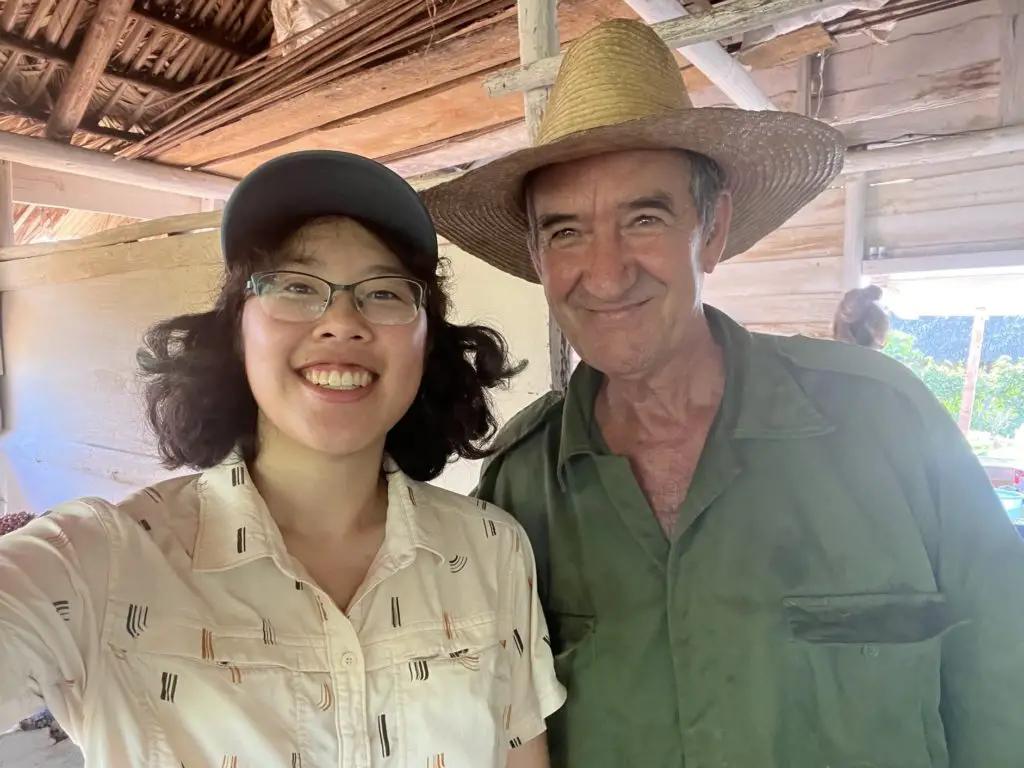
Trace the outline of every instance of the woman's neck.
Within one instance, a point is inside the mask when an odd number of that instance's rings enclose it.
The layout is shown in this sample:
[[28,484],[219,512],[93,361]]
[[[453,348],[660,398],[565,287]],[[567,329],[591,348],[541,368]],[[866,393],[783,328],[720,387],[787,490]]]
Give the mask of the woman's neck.
[[283,535],[297,535],[304,538],[337,539],[380,525],[386,517],[387,503],[387,485],[382,475],[383,446],[371,447],[359,453],[334,457],[307,449],[278,434],[271,439],[262,439],[258,455],[250,468],[255,484]]

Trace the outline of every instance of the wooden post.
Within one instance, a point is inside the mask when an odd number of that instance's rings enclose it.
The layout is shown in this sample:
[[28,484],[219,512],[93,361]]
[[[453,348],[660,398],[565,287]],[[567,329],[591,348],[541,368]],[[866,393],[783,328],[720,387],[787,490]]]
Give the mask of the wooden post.
[[1002,28],[1000,50],[1001,69],[1000,92],[1000,121],[1003,126],[1013,125],[1024,122],[1024,0],[1001,0],[1002,20]]
[[970,428],[973,412],[977,383],[980,371],[980,365],[986,321],[986,314],[979,309],[974,316],[968,353],[965,369],[965,379],[962,391],[961,402],[958,424],[962,432],[966,435]]
[[[12,163],[5,161],[0,161],[0,248],[14,245],[14,221],[13,168]],[[4,415],[4,410],[7,404],[7,387],[5,381],[0,387],[0,432],[6,431],[7,424]],[[0,294],[0,376],[4,375],[5,369],[3,347],[2,294]]]
[[99,0],[70,74],[62,88],[56,104],[47,122],[46,137],[52,140],[67,142],[83,118],[96,85],[106,68],[113,50],[122,32],[132,5],[132,0]]
[[[557,0],[518,0],[517,9],[521,64],[527,65],[539,60],[556,55],[559,50],[559,39],[557,23]],[[549,353],[552,389],[563,392],[567,385],[571,367],[569,346],[553,316],[549,316]],[[530,142],[534,142],[538,134],[549,90],[547,85],[525,91],[524,95],[526,123]]]
[[842,289],[844,293],[854,288],[860,287],[862,268],[866,247],[866,210],[868,183],[865,175],[847,178],[845,186],[845,215],[844,222],[843,281]]
[[796,87],[796,97],[794,103],[793,111],[799,114],[814,117],[816,109],[814,94],[814,84],[817,70],[820,64],[821,58],[820,53],[802,57],[798,62],[795,73]]

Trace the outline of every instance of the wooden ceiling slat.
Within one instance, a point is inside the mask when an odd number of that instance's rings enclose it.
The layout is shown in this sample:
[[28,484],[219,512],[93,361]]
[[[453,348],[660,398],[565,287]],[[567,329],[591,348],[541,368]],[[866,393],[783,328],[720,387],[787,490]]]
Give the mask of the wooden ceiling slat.
[[173,34],[181,35],[203,45],[243,57],[247,57],[253,53],[240,44],[231,42],[215,31],[191,27],[179,20],[164,16],[154,11],[143,8],[132,9],[131,15],[145,20],[151,24]]
[[[0,48],[7,48],[20,54],[29,55],[47,61],[55,61],[63,65],[72,66],[75,60],[72,55],[55,47],[51,47],[28,41],[12,35],[0,32]],[[143,89],[160,91],[166,93],[175,93],[182,90],[182,85],[171,81],[146,75],[118,71],[108,66],[101,75],[107,78]]]

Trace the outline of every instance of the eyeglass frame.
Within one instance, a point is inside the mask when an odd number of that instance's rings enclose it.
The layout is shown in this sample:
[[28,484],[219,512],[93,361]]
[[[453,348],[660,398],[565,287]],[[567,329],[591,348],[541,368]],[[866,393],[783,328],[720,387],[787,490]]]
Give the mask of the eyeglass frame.
[[305,322],[310,322],[320,319],[333,305],[335,296],[340,293],[348,293],[353,309],[368,322],[374,325],[380,325],[367,319],[355,301],[354,289],[360,285],[371,281],[383,279],[400,279],[416,285],[420,291],[415,313],[405,323],[396,323],[391,325],[406,325],[414,322],[419,312],[426,304],[428,292],[428,284],[424,281],[407,275],[395,274],[383,274],[367,277],[350,284],[344,284],[334,283],[317,275],[295,270],[262,270],[251,274],[246,283],[246,290],[259,300],[261,296],[257,289],[260,279],[269,275],[284,274],[296,275],[318,281],[329,287],[330,291],[328,297],[319,314]]

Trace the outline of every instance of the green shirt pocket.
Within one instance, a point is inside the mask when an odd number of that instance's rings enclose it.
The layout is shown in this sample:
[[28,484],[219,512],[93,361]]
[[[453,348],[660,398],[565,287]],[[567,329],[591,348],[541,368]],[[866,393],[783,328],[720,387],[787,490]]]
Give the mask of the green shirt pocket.
[[939,712],[942,638],[956,623],[942,593],[886,593],[784,598],[782,606],[787,638],[784,650],[784,689],[779,711],[792,768],[829,765],[839,768],[867,766],[874,768],[943,768],[948,765],[942,721]]

